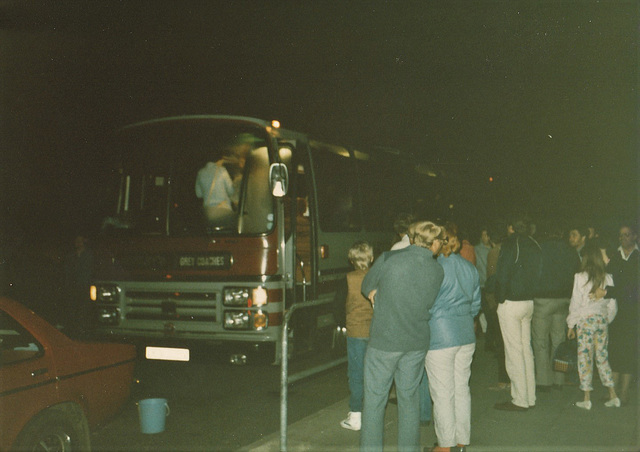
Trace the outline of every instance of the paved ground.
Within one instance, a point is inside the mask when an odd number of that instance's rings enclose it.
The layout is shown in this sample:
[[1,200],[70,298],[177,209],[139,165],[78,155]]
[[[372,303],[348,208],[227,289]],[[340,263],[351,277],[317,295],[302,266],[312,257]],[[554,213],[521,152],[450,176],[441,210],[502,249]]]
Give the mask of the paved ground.
[[[472,370],[471,390],[472,394],[472,441],[468,451],[559,451],[640,451],[639,428],[639,406],[636,402],[637,390],[633,395],[633,402],[620,408],[607,408],[603,406],[607,393],[600,385],[598,378],[594,377],[593,407],[591,411],[583,411],[573,404],[582,399],[582,394],[576,386],[564,386],[562,390],[538,394],[536,407],[526,412],[506,412],[495,410],[493,404],[510,399],[508,391],[492,391],[487,389],[494,384],[498,369],[493,354],[484,351],[480,342]],[[288,426],[286,449],[290,451],[348,451],[357,450],[359,442],[359,433],[342,429],[338,423],[348,412],[348,398]],[[397,438],[397,407],[390,403],[387,408],[385,427],[385,442],[387,450],[395,450]],[[275,433],[242,449],[244,451],[275,451],[280,449],[280,432]],[[422,445],[431,446],[436,440],[433,425],[421,427]]]

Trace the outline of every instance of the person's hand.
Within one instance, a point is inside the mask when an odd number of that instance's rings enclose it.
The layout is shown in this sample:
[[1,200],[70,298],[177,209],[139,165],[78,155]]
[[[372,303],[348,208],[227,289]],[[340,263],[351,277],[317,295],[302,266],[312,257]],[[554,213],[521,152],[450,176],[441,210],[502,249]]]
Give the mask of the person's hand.
[[374,289],[369,293],[368,298],[373,306],[375,302],[375,296],[377,292],[377,289]]
[[572,328],[567,331],[567,338],[571,340],[574,339],[575,339],[576,335],[574,328]]
[[596,288],[594,292],[589,294],[588,296],[590,300],[599,300],[605,297],[607,293],[606,289],[600,288]]

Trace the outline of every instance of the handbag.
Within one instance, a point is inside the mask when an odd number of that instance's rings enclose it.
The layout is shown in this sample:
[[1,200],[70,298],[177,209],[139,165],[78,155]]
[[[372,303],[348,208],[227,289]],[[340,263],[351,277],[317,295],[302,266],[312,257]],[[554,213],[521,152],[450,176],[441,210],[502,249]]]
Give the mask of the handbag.
[[554,354],[553,363],[553,367],[554,371],[567,373],[576,369],[577,361],[577,339],[567,339],[558,346]]

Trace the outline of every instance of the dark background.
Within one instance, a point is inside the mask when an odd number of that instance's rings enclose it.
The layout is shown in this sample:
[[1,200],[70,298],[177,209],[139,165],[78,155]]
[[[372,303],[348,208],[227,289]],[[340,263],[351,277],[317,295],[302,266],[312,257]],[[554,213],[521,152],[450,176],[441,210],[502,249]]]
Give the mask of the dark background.
[[0,92],[2,221],[15,223],[27,234],[60,236],[94,228],[109,205],[103,201],[117,151],[108,145],[111,131],[130,122],[162,116],[186,114],[233,114],[280,120],[283,126],[335,143],[391,146],[414,152],[449,178],[446,191],[467,202],[455,207],[479,222],[524,206],[534,217],[551,216],[609,224],[638,214],[638,3],[634,1],[582,2],[498,2],[494,1],[436,2],[355,2],[159,1],[142,2],[0,1]]

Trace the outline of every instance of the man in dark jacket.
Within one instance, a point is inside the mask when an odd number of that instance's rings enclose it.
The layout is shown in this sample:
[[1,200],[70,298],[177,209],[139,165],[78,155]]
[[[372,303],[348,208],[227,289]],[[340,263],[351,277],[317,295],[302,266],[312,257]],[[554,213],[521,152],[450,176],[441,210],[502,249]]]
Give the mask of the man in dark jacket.
[[534,309],[532,323],[532,341],[535,360],[537,391],[547,392],[553,384],[555,388],[561,388],[564,382],[564,372],[554,372],[552,366],[552,358],[558,345],[564,341],[566,336],[566,320],[573,286],[574,274],[578,271],[580,264],[579,256],[562,237],[562,230],[558,225],[550,223],[543,227],[542,233],[544,238],[540,244],[542,260],[539,288],[534,299]]
[[493,408],[509,411],[525,411],[536,403],[534,359],[531,343],[531,323],[534,307],[534,297],[536,293],[541,265],[541,246],[528,234],[529,222],[525,216],[519,216],[509,222],[508,231],[509,237],[502,245],[497,267],[497,300],[500,304],[497,311],[505,347],[505,363],[507,372],[511,381],[511,401],[496,404]]

